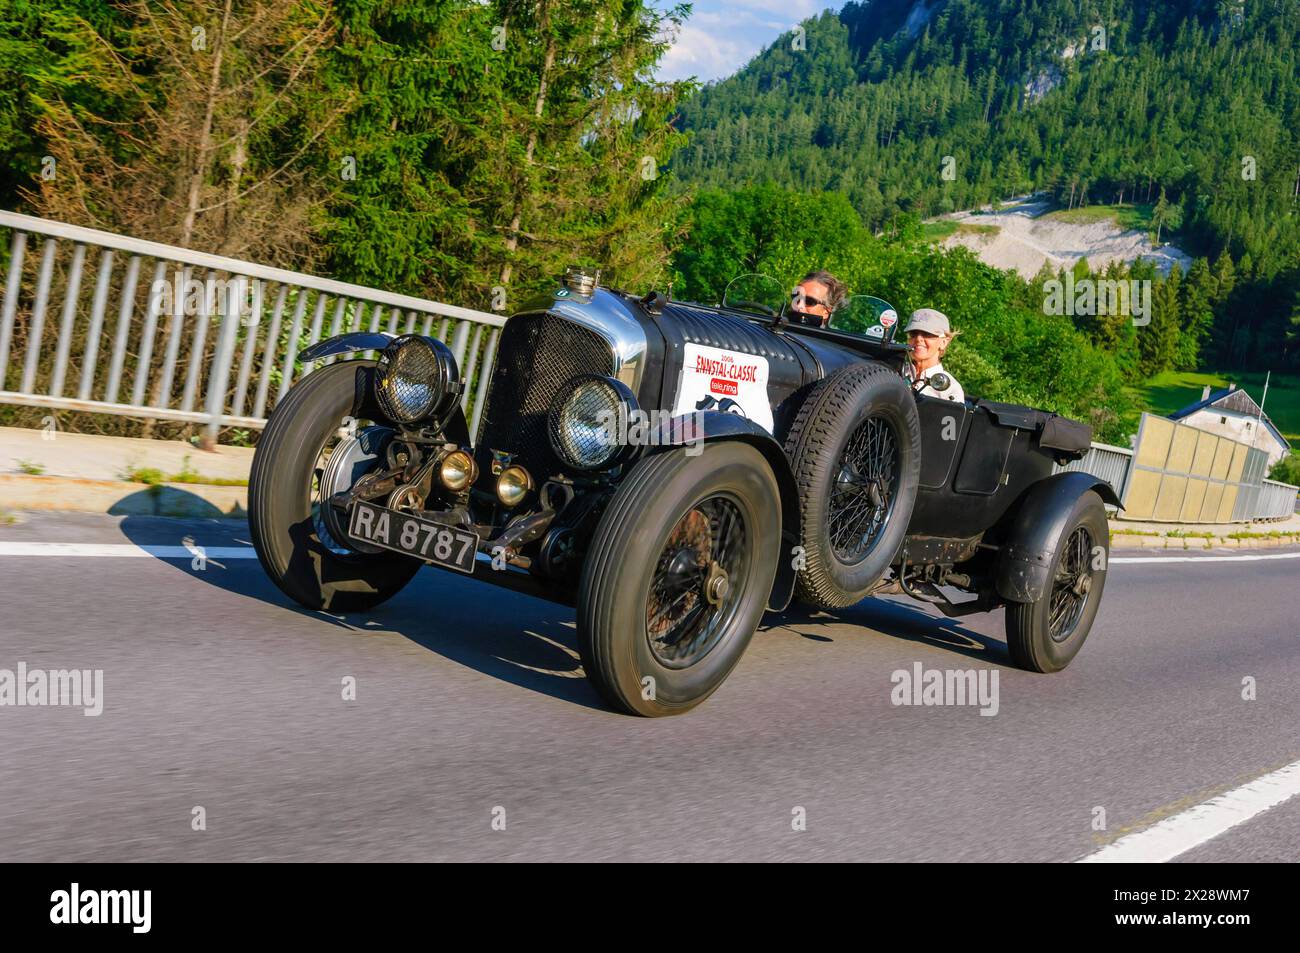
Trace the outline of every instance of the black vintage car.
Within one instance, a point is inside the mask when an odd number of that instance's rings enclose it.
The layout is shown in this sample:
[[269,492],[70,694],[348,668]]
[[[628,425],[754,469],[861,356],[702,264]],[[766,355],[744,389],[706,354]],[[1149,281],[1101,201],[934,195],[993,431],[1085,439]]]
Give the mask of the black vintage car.
[[[367,610],[394,595],[427,563],[575,607],[584,671],[607,700],[622,711],[654,716],[685,712],[713,693],[740,659],[765,610],[782,611],[794,598],[819,607],[842,607],[881,593],[903,593],[955,616],[1005,606],[1010,657],[1026,670],[1058,672],[1077,654],[1093,622],[1104,586],[1109,540],[1104,503],[1119,504],[1109,484],[1083,472],[1054,472],[1054,463],[1077,459],[1090,446],[1090,428],[1047,412],[982,400],[919,396],[901,373],[908,346],[894,340],[898,316],[876,299],[856,298],[825,327],[785,308],[760,279],[733,284],[721,306],[704,306],[599,287],[594,274],[571,269],[558,289],[512,316],[502,330],[479,433],[468,433],[456,358],[441,340],[357,332],[317,343],[300,354],[303,361],[349,355],[304,377],[277,407],[256,450],[249,487],[251,531],[260,561],[280,589],[304,606],[342,611]],[[364,350],[382,350],[377,362],[357,358]]]

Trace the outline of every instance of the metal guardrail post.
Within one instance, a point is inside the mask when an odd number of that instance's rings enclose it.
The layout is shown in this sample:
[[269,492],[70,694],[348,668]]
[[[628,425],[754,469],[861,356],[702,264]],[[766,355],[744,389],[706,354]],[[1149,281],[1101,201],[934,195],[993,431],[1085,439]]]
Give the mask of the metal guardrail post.
[[[61,397],[71,348],[73,322],[76,314],[86,251],[86,245],[78,243],[75,247],[66,289],[60,323],[53,378],[50,388],[50,397]],[[34,343],[39,355],[40,341],[35,339]]]
[[111,249],[103,251],[92,303],[91,322],[83,354],[82,368],[78,393],[78,400],[83,401],[89,400],[96,369],[96,362],[103,325],[103,321],[109,287],[112,278],[114,253]]
[[34,387],[42,337],[57,244],[56,239],[48,238],[44,245],[37,283],[36,296],[29,328],[28,344],[21,384],[21,388],[24,393],[31,393]]
[[471,438],[476,444],[482,419],[488,386],[494,369],[497,345],[501,332],[500,328],[494,328],[490,331],[484,355],[480,365],[478,384],[475,393],[469,428]]
[[166,279],[167,261],[158,261],[155,267],[154,277],[147,296],[147,307],[145,324],[142,334],[130,404],[137,406],[142,405],[147,386],[157,328],[158,319],[162,308],[162,299],[155,291],[156,287]]
[[285,351],[280,384],[276,398],[277,403],[284,397],[293,381],[294,366],[300,345],[299,341],[302,328],[308,293],[305,289],[299,289],[287,345]]
[[247,328],[234,400],[232,406],[233,416],[242,416],[249,385],[258,334],[261,327],[261,319],[263,307],[263,283],[259,280],[252,280],[252,286],[250,310],[246,319],[241,315],[239,325]]
[[469,333],[469,322],[458,322],[452,335],[451,348],[458,368],[463,368]]
[[9,267],[4,293],[3,310],[0,314],[0,390],[4,389],[4,385],[11,345],[17,301],[20,292],[27,233],[17,230],[13,237]]
[[224,402],[234,356],[236,336],[242,317],[243,295],[240,293],[238,305],[232,310],[229,306],[231,295],[227,295],[227,307],[218,307],[218,315],[221,322],[217,350],[209,378],[205,409],[208,418],[203,439],[205,448],[210,448],[216,444],[220,428]]
[[135,297],[141,261],[140,256],[132,256],[129,262],[120,303],[117,326],[112,349],[110,373],[105,389],[105,402],[116,403],[120,386],[132,315],[134,310]]

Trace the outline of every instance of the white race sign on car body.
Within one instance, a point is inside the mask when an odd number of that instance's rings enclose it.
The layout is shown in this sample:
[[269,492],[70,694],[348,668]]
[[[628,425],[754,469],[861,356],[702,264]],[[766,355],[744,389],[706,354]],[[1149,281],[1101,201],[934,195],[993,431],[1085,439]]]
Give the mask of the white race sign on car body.
[[719,410],[747,417],[771,433],[775,427],[767,392],[769,365],[765,357],[687,342],[676,404],[673,410],[675,416],[699,410]]

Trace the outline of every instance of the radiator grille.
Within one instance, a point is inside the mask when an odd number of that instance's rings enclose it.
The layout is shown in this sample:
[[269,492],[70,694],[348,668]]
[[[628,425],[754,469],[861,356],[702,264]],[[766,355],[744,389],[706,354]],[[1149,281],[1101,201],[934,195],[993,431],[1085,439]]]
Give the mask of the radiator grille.
[[547,414],[561,386],[580,373],[614,374],[614,359],[611,347],[599,334],[565,319],[546,314],[516,316],[507,323],[502,333],[477,449],[480,471],[489,475],[493,450],[508,452],[536,478],[543,479],[565,469],[549,446],[546,430]]

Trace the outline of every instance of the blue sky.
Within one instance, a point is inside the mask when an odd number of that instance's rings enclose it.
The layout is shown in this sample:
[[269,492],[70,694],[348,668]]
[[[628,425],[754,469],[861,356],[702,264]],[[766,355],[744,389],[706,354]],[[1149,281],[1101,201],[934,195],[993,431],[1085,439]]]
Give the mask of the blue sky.
[[[657,75],[664,80],[682,79],[693,75],[702,81],[718,79],[733,73],[779,35],[790,30],[800,22],[826,8],[843,6],[826,0],[695,0],[692,13],[681,29],[673,45],[662,61]],[[672,6],[671,0],[655,0],[657,7],[666,8]]]

